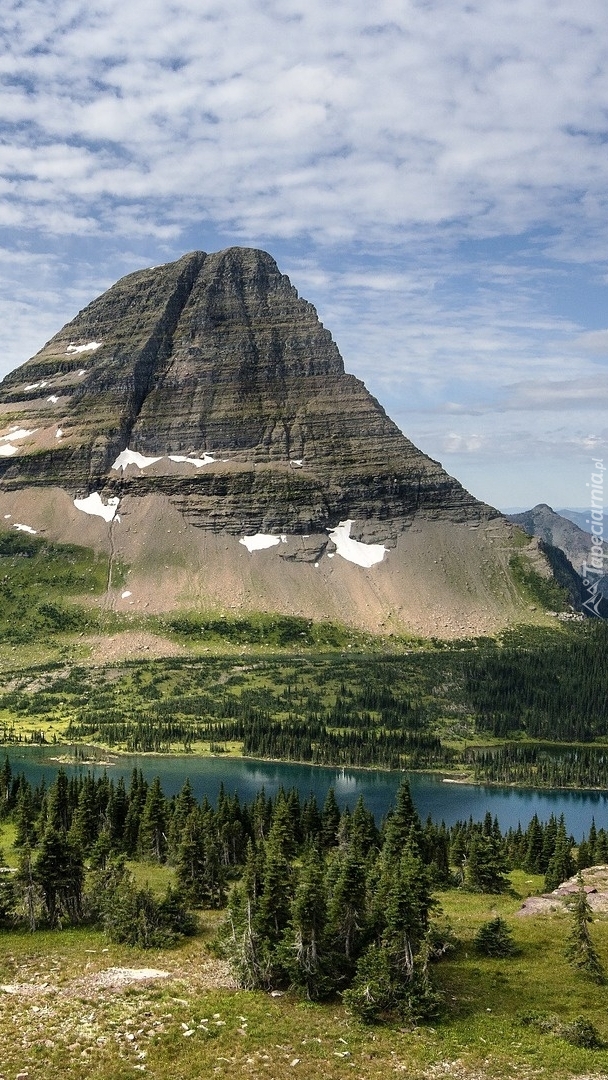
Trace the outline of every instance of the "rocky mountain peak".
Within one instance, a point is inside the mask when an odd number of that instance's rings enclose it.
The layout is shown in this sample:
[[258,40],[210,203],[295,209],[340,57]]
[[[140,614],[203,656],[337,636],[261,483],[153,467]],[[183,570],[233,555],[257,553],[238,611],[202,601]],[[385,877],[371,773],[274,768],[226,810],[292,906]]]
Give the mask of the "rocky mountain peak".
[[[81,495],[93,489],[161,491],[173,498],[197,525],[206,528],[278,528],[304,531],[332,527],[350,516],[373,531],[383,522],[383,532],[399,529],[417,513],[479,519],[495,516],[407,440],[357,378],[345,373],[339,350],[311,304],[303,300],[269,254],[236,246],[214,254],[194,251],[175,262],[128,275],[86,307],[35,355],[0,384],[0,415],[9,435],[12,417],[33,433],[19,442],[13,455],[0,460],[3,485],[54,481]],[[133,465],[118,476],[112,465],[124,449],[160,459],[144,474]],[[169,459],[203,454],[213,456],[204,472]]]
[[172,263],[130,273],[89,304],[34,356],[0,382],[0,508],[5,522],[108,552],[130,567],[129,587],[110,601],[139,609],[195,608],[267,610],[338,619],[372,629],[392,625],[444,636],[489,631],[523,610],[510,570],[512,528],[497,511],[476,499],[401,433],[361,381],[348,373],[331,335],[267,252],[235,247],[216,253],[192,252]]

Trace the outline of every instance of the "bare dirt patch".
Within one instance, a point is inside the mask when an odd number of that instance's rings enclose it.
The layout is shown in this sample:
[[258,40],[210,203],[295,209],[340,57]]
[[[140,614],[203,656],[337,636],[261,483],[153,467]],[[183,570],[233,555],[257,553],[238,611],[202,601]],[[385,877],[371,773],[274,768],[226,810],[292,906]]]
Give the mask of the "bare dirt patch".
[[86,636],[80,639],[82,645],[88,646],[91,651],[90,657],[81,661],[86,664],[112,663],[128,659],[137,659],[167,657],[184,655],[187,651],[183,645],[149,632],[141,631],[124,631],[113,635],[100,635]]

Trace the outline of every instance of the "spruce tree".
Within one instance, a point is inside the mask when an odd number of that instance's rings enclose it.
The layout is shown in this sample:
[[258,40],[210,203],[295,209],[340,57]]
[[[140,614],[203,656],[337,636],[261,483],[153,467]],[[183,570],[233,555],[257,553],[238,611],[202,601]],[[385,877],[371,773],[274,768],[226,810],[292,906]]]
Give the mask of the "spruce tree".
[[571,852],[571,843],[566,834],[565,824],[562,819],[557,827],[557,832],[554,852],[549,862],[545,876],[545,891],[552,891],[565,881],[572,877],[575,871],[575,864]]
[[207,865],[204,824],[200,810],[195,806],[191,810],[182,827],[180,839],[174,858],[176,877],[180,890],[189,903],[195,906],[202,906],[209,897],[210,892],[206,875]]
[[327,911],[327,934],[335,954],[335,963],[349,973],[366,937],[368,925],[366,886],[366,876],[362,848],[353,840],[346,851],[338,853],[328,866],[327,881],[328,896]]
[[168,847],[168,836],[167,807],[165,798],[162,791],[159,777],[157,776],[148,790],[141,815],[141,820],[139,828],[139,842],[141,852],[144,858],[161,863],[165,861]]
[[335,987],[330,976],[325,932],[327,920],[327,901],[325,887],[323,862],[317,849],[309,848],[304,854],[292,903],[290,922],[282,943],[279,955],[293,984],[304,989],[309,999],[323,997]]
[[398,790],[394,809],[389,812],[385,825],[382,851],[384,860],[389,861],[399,860],[406,847],[414,847],[420,852],[422,848],[422,826],[412,798],[410,788],[407,779],[403,779]]
[[501,917],[497,917],[481,925],[474,939],[477,950],[483,955],[504,958],[515,955],[516,949],[509,926]]
[[571,926],[566,945],[566,957],[577,968],[593,981],[599,984],[604,984],[606,980],[604,968],[589,933],[589,924],[594,920],[585,890],[583,879],[579,873],[577,880],[578,888],[571,909]]
[[507,864],[502,849],[502,843],[494,837],[477,833],[473,835],[470,843],[465,870],[465,882],[468,888],[475,892],[492,893],[501,893],[507,889],[509,882],[506,876]]
[[171,861],[175,860],[181,842],[183,829],[192,811],[196,806],[196,801],[193,794],[190,780],[187,777],[175,801],[168,832],[168,848]]
[[335,797],[334,787],[330,787],[327,794],[321,814],[321,841],[324,849],[328,850],[335,846],[337,842],[341,813]]
[[64,832],[49,824],[44,834],[35,860],[33,876],[42,891],[45,907],[50,925],[55,927],[64,915],[74,923],[80,918],[82,907],[82,892],[84,880],[84,867],[81,853]]

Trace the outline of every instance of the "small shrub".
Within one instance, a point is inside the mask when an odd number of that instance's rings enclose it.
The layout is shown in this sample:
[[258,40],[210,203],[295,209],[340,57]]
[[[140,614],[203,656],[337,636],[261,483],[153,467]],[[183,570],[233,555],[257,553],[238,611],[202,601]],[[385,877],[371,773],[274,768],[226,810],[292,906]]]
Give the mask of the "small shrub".
[[562,1025],[558,1033],[565,1040],[575,1046],[587,1049],[596,1049],[601,1048],[604,1044],[594,1024],[584,1016],[579,1016],[569,1023]]
[[532,1027],[544,1034],[552,1034],[563,1039],[572,1045],[586,1049],[598,1049],[606,1046],[594,1024],[584,1016],[580,1015],[570,1022],[562,1023],[558,1016],[541,1013],[520,1014],[519,1020],[523,1025]]
[[497,917],[483,924],[479,929],[474,940],[475,946],[478,952],[486,956],[504,958],[516,955],[517,949],[512,937],[512,932],[509,926],[501,917]]

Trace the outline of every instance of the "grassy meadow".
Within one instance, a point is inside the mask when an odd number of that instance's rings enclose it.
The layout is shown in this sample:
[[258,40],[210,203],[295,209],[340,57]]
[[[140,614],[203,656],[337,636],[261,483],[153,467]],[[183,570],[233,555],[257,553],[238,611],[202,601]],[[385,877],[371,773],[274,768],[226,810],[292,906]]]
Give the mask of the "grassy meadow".
[[[217,959],[209,944],[224,913],[200,911],[198,936],[170,949],[145,951],[109,943],[101,932],[81,928],[35,932],[0,932],[0,1076],[8,1080],[26,1072],[29,1080],[50,1080],[55,1074],[81,1080],[121,1080],[141,1073],[157,1080],[197,1080],[201,1077],[324,1080],[383,1080],[393,1075],[419,1080],[447,1077],[469,1080],[514,1077],[599,1077],[608,1073],[608,1048],[584,1049],[524,1021],[532,1015],[557,1018],[562,1025],[584,1015],[608,1043],[606,991],[573,971],[563,955],[569,916],[516,916],[523,897],[542,888],[542,879],[516,872],[511,875],[512,891],[499,897],[452,890],[438,892],[439,918],[449,920],[459,942],[454,951],[434,966],[434,979],[443,999],[439,1018],[412,1029],[396,1026],[365,1026],[348,1015],[339,998],[315,1005],[288,992],[279,996],[234,989],[224,962]],[[500,913],[511,926],[519,954],[509,959],[490,959],[477,954],[473,939],[480,924]],[[169,867],[137,864],[137,874],[160,894],[172,877]],[[163,978],[112,983],[116,970],[144,968],[164,972]],[[608,965],[608,921],[597,919],[592,926],[593,939]],[[0,840],[11,863],[11,830],[5,827]]]

